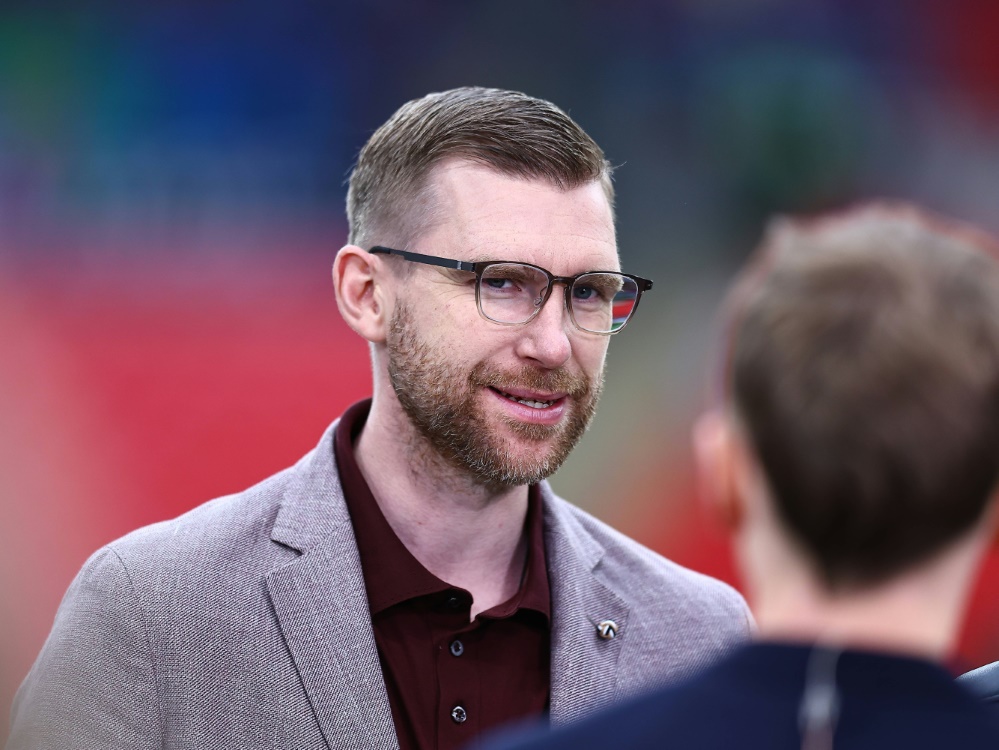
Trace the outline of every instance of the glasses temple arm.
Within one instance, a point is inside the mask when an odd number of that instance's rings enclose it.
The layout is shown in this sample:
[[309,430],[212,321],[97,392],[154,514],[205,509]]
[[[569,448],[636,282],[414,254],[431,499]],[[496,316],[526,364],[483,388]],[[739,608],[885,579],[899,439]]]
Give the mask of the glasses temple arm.
[[399,256],[408,261],[465,271],[475,271],[475,264],[470,262],[462,261],[417,253],[404,250],[393,249],[381,246],[376,246],[371,248],[369,252],[377,254],[386,254]]

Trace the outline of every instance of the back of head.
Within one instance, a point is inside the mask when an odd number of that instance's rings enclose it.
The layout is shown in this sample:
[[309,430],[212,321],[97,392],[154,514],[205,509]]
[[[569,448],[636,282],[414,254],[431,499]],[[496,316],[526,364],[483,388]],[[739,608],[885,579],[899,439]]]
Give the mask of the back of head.
[[908,206],[873,205],[814,220],[778,220],[769,228],[756,261],[733,291],[729,371],[732,402],[765,476],[780,520],[812,559],[825,584],[832,589],[876,584],[925,561],[970,530],[983,514],[999,474],[999,269],[990,240],[975,231],[949,224]]
[[373,134],[361,151],[350,179],[347,207],[351,244],[367,247],[377,243],[406,247],[425,225],[434,207],[433,196],[427,193],[427,179],[434,167],[449,159],[462,159],[478,163],[506,175],[547,181],[563,190],[600,180],[612,207],[611,168],[599,146],[564,112],[551,103],[516,92],[476,87],[466,87],[429,95],[406,103]]

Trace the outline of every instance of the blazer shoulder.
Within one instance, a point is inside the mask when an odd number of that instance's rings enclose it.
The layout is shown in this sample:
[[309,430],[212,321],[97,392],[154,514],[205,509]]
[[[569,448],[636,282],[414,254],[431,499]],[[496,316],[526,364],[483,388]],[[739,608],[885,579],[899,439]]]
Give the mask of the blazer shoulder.
[[264,593],[264,576],[276,566],[298,554],[270,541],[273,521],[295,476],[287,469],[242,492],[212,500],[176,518],[138,529],[96,551],[81,567],[60,604],[51,633],[18,694],[14,709],[14,747],[161,747],[168,717],[170,672],[163,664],[203,663],[206,657],[218,658],[218,645],[230,619],[242,623],[263,623],[268,606]]
[[270,547],[272,540],[299,551],[341,524],[347,517],[333,451],[333,437],[339,418],[327,428],[318,444],[293,465],[240,492],[211,500],[171,520],[153,524],[129,533],[109,545],[126,565],[152,557],[159,562],[197,560],[215,553],[237,557],[248,552],[247,545]]
[[159,522],[137,529],[106,545],[129,568],[153,559],[160,565],[176,561],[188,561],[200,559],[214,551],[236,555],[241,550],[245,552],[247,544],[258,544],[269,541],[270,531],[291,478],[292,469],[288,468],[243,491],[209,500],[175,518]]
[[233,591],[255,591],[261,596],[266,577],[349,523],[332,447],[334,421],[317,445],[296,463],[241,492],[213,499],[171,520],[156,523],[134,531],[107,545],[119,560],[131,579],[137,596],[149,607],[171,609],[175,600],[188,600],[192,607],[206,606]]
[[130,733],[129,748],[160,748],[163,728],[162,703],[155,658],[149,644],[147,619],[135,596],[130,577],[118,557],[107,546],[92,555],[67,590],[43,648],[18,691],[12,707],[9,748],[64,747],[121,747],[123,726]]

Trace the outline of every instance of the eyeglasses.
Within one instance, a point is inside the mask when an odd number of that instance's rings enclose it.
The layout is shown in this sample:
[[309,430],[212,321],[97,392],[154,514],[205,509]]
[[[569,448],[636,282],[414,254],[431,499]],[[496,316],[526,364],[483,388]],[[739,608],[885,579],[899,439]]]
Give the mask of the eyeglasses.
[[377,246],[369,252],[397,256],[409,261],[475,273],[475,291],[478,310],[483,318],[502,325],[518,325],[527,323],[536,317],[551,295],[555,282],[565,286],[564,303],[573,324],[580,330],[603,335],[614,334],[623,329],[637,309],[642,292],[652,288],[653,281],[628,274],[608,271],[591,271],[568,277],[555,276],[546,269],[531,264],[506,261],[468,262]]

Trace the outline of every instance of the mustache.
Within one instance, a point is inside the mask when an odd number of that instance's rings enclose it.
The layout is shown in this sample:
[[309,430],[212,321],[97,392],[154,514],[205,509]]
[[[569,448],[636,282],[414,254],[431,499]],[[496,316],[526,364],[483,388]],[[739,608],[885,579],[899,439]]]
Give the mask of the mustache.
[[517,388],[542,392],[561,392],[577,399],[584,398],[590,394],[592,387],[588,379],[582,375],[575,375],[562,368],[554,370],[545,370],[525,365],[514,370],[505,370],[480,363],[472,371],[469,376],[469,384],[474,387],[490,387],[502,390]]

